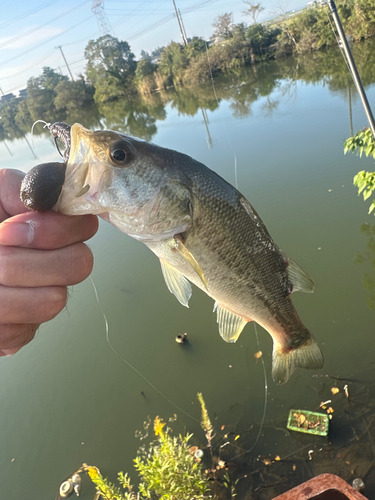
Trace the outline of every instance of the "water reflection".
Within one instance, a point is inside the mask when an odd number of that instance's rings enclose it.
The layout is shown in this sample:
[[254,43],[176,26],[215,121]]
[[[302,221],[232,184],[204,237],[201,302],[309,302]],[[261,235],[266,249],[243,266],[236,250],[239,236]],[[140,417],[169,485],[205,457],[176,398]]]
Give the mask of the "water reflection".
[[368,306],[371,310],[375,310],[375,226],[368,223],[366,223],[361,226],[360,231],[367,238],[365,251],[357,254],[354,260],[355,264],[360,265],[367,263],[369,264],[371,270],[364,273],[362,280],[363,286],[370,294],[366,301]]
[[[259,100],[265,98],[262,108],[267,116],[277,111],[279,101],[273,94],[279,89],[283,98],[294,99],[297,95],[298,83],[326,85],[331,91],[340,93],[348,102],[350,117],[353,84],[347,67],[337,46],[330,49],[266,62],[247,68],[243,68],[230,75],[218,78],[212,83],[190,87],[186,86],[146,96],[137,96],[82,109],[76,109],[70,113],[63,111],[58,111],[55,121],[79,122],[90,128],[107,128],[133,135],[151,141],[157,132],[157,123],[166,119],[166,106],[176,109],[179,114],[192,117],[202,112],[208,136],[207,140],[208,146],[213,147],[208,127],[207,111],[215,111],[223,100],[228,101],[233,117],[241,119],[251,114],[253,104]],[[353,45],[353,52],[364,86],[373,83],[375,79],[372,69],[375,64],[374,40],[370,40],[365,43]],[[3,110],[0,125],[0,141],[4,142],[9,152],[12,152],[6,142],[25,136],[29,131],[32,124],[26,120],[16,124],[12,117],[11,102],[8,110]],[[35,129],[35,135],[49,133],[40,127]]]

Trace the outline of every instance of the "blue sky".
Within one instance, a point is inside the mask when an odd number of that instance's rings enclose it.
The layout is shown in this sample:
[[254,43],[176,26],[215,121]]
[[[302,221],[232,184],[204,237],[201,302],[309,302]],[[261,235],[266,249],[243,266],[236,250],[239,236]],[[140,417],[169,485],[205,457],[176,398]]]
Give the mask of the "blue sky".
[[[17,96],[18,89],[25,88],[28,78],[41,74],[43,66],[49,66],[67,75],[67,69],[58,46],[62,46],[64,53],[74,76],[85,71],[84,48],[89,40],[98,38],[100,34],[96,17],[92,11],[92,0],[83,1],[65,0],[41,0],[33,1],[19,0],[16,4],[10,1],[2,2],[0,22],[0,87],[4,93],[14,92]],[[138,58],[142,49],[148,51],[173,41],[181,40],[172,0],[104,0],[104,13],[117,38],[128,41],[132,50]],[[212,23],[216,16],[225,12],[233,12],[235,23],[246,21],[250,24],[250,19],[241,14],[245,7],[243,0],[175,0],[177,7],[181,12],[186,32],[188,37],[197,36],[208,38],[212,32]],[[307,3],[302,0],[259,0],[265,9],[259,20],[270,18],[281,4],[285,10],[297,9]]]

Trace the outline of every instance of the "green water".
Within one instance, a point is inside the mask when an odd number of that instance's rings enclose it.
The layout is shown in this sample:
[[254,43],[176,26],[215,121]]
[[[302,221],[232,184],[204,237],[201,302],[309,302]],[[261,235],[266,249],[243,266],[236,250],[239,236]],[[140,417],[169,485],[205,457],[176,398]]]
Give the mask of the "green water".
[[[257,456],[282,456],[301,445],[297,439],[268,429],[285,426],[290,407],[316,410],[322,400],[334,399],[329,389],[335,382],[314,377],[317,373],[298,369],[285,386],[276,386],[270,377],[272,340],[259,326],[259,347],[252,324],[248,325],[235,345],[226,344],[219,336],[211,298],[194,288],[189,310],[181,306],[165,287],[157,259],[146,247],[101,221],[99,233],[89,242],[96,260],[92,275],[108,322],[110,339],[117,352],[141,372],[141,377],[112,352],[106,341],[105,323],[90,280],[72,288],[67,308],[57,318],[41,327],[36,339],[13,357],[0,359],[0,499],[53,499],[62,480],[84,462],[96,465],[112,479],[119,469],[133,473],[132,461],[141,442],[134,436],[148,416],[167,419],[176,412],[178,419],[174,426],[177,431],[190,430],[203,445],[204,437],[199,426],[200,411],[195,394],[202,391],[217,432],[223,424],[241,436],[239,443],[248,450],[253,445],[261,422],[264,402],[264,377],[262,365],[252,354],[262,350],[268,382],[268,400],[265,427],[255,448],[241,459],[251,471]],[[93,128],[107,127],[144,137],[159,145],[186,153],[210,167],[234,185],[236,164],[239,189],[256,208],[277,244],[311,274],[317,286],[314,295],[293,294],[293,300],[304,323],[314,333],[324,352],[326,366],[318,373],[359,379],[374,366],[375,299],[371,299],[371,279],[375,280],[371,252],[366,255],[367,230],[375,221],[352,185],[353,176],[361,169],[373,169],[372,161],[343,153],[343,141],[351,135],[350,112],[355,132],[367,124],[359,99],[348,82],[345,66],[336,50],[325,54],[309,55],[298,61],[289,59],[261,65],[215,84],[217,103],[211,83],[194,90],[181,89],[158,96],[134,110],[129,103],[113,103],[75,120]],[[13,155],[0,143],[0,167],[27,170],[37,163],[23,138],[6,142]],[[375,88],[371,77],[373,52],[355,48],[370,103],[375,103]],[[39,135],[33,140],[41,162],[59,159],[48,135]],[[182,346],[174,341],[176,334],[187,332],[189,343]],[[257,493],[254,498],[272,498],[270,490]],[[86,489],[81,498],[92,498],[92,490]],[[147,384],[143,377],[148,378],[164,397]],[[366,261],[358,265],[358,252]]]

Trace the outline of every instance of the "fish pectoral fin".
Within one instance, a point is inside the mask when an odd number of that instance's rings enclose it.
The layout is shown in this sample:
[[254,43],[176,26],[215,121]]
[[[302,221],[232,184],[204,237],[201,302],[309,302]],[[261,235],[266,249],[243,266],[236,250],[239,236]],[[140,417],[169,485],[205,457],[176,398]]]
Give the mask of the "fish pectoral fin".
[[215,301],[214,309],[217,313],[217,322],[219,326],[219,332],[221,336],[226,342],[231,343],[236,342],[242,331],[247,322],[245,319],[233,313],[221,306]]
[[196,273],[199,277],[207,290],[208,290],[207,280],[204,275],[203,271],[201,267],[193,255],[186,247],[182,242],[178,235],[175,235],[174,238],[175,244],[174,249],[178,251],[191,266]]
[[190,284],[186,277],[183,275],[172,266],[164,260],[160,259],[161,266],[163,275],[167,286],[170,292],[175,295],[175,296],[180,303],[186,307],[189,307],[188,302],[192,294],[192,289]]
[[293,291],[299,291],[309,293],[313,293],[315,285],[313,281],[303,269],[294,261],[283,252],[281,251],[282,254],[288,263],[287,271],[290,281],[293,285]]

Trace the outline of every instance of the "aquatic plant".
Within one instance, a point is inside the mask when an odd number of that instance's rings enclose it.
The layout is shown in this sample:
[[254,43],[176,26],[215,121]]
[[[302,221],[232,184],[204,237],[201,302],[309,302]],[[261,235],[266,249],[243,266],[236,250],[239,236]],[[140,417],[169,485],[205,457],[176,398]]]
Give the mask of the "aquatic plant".
[[[158,416],[154,419],[153,426],[155,440],[151,442],[148,448],[142,447],[134,461],[136,469],[141,479],[137,493],[131,483],[130,477],[122,472],[118,473],[118,481],[122,487],[117,486],[102,476],[98,468],[92,466],[88,467],[88,473],[97,490],[105,500],[142,500],[156,498],[163,500],[202,500],[210,497],[209,476],[203,472],[200,461],[195,454],[196,448],[189,445],[192,434],[171,436],[171,428]],[[202,410],[202,427],[205,431],[209,446],[214,435],[213,428],[202,396],[199,392],[198,397]]]
[[[353,152],[357,150],[357,154],[362,157],[363,152],[367,157],[371,156],[375,159],[375,142],[371,130],[365,127],[365,128],[358,132],[352,137],[346,140],[344,144],[344,151],[345,155],[349,151]],[[358,195],[363,194],[364,200],[367,200],[372,194],[375,189],[375,172],[368,172],[364,170],[359,172],[353,179],[353,183],[358,189]],[[369,209],[369,214],[375,209],[375,199],[373,199]]]

